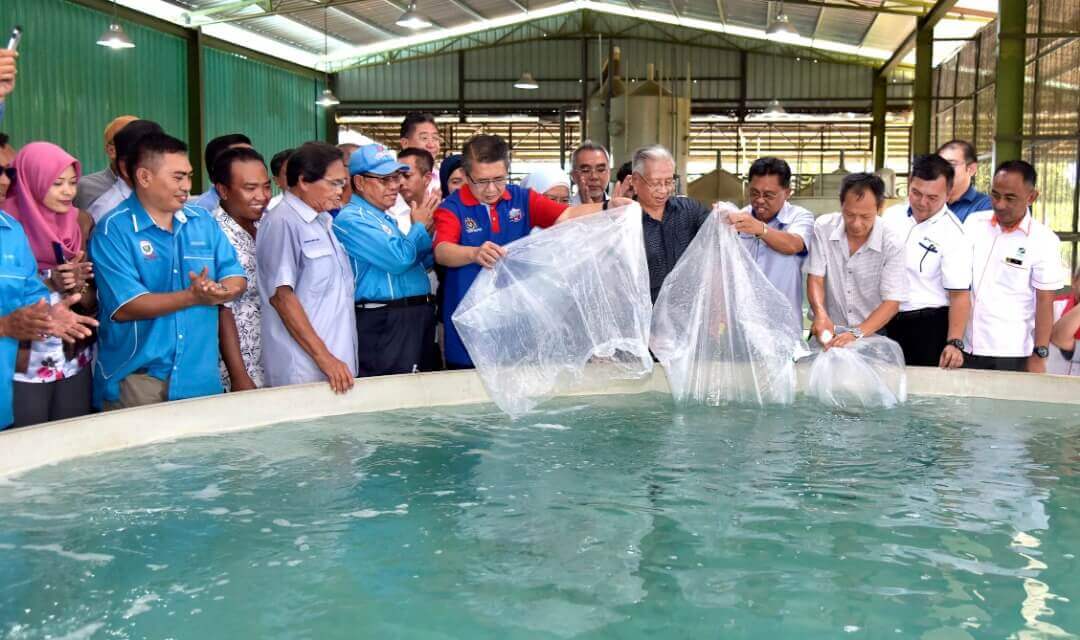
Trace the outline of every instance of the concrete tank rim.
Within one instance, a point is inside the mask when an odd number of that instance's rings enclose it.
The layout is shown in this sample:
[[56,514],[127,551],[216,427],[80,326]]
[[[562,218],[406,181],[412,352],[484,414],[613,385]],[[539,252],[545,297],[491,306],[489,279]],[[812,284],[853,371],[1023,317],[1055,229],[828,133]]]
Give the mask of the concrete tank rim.
[[[285,422],[297,422],[352,413],[369,413],[410,408],[455,406],[490,402],[488,396],[476,371],[451,371],[359,379],[351,392],[337,397],[325,383],[310,384],[219,395],[98,414],[0,432],[0,480],[38,468],[76,458],[172,440],[252,429]],[[1080,377],[1021,373],[966,370],[945,371],[934,368],[908,367],[908,393],[913,396],[982,398],[995,400],[1080,405]],[[618,381],[584,388],[566,396],[619,395],[669,391],[666,374],[658,364],[651,376],[638,380]],[[804,386],[808,365],[800,363],[798,369],[800,391]],[[230,424],[222,416],[231,416]]]

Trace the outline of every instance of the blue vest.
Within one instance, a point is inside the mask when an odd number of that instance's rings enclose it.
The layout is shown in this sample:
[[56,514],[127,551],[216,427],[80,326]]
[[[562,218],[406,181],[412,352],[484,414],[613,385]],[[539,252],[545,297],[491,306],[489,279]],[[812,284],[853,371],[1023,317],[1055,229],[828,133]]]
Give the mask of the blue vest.
[[[439,207],[452,213],[457,217],[461,229],[460,246],[478,247],[488,240],[502,246],[528,235],[532,228],[529,215],[529,190],[513,185],[507,185],[502,197],[495,208],[498,224],[498,232],[493,231],[492,215],[488,206],[476,200],[467,185],[445,200]],[[472,366],[472,362],[452,321],[452,316],[481,269],[476,263],[447,269],[443,285],[444,298],[442,312],[445,331],[445,352],[447,363],[459,366]]]

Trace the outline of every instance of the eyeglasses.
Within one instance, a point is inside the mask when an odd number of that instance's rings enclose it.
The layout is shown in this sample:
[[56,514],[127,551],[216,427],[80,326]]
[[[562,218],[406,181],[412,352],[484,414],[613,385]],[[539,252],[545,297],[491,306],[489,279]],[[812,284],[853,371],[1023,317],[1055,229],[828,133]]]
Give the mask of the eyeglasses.
[[780,199],[782,194],[774,192],[762,192],[755,189],[748,189],[748,195],[750,200],[754,200],[761,199],[772,202]]
[[503,176],[495,178],[480,180],[475,180],[471,175],[467,175],[469,181],[476,186],[483,190],[490,187],[503,188],[508,182],[508,176]]
[[655,192],[670,191],[674,190],[675,185],[675,181],[671,179],[660,181],[654,183],[644,176],[640,174],[635,174],[643,181],[649,190]]
[[335,189],[340,190],[344,189],[347,183],[346,181],[341,179],[333,180],[326,178],[321,179],[326,182],[330,185]]
[[6,175],[9,180],[13,182],[16,180],[17,172],[15,167],[10,166],[8,167],[0,167],[0,173]]
[[611,170],[607,167],[601,167],[595,168],[588,166],[581,166],[576,169],[578,173],[584,176],[591,176],[595,174],[600,175],[608,172]]
[[384,176],[380,176],[368,174],[363,175],[364,178],[377,181],[381,183],[383,187],[388,187],[396,183],[398,183],[404,180],[404,176],[401,172],[397,172]]
[[441,136],[437,134],[434,135],[430,134],[422,134],[417,138],[421,143],[437,142],[441,144],[443,140]]

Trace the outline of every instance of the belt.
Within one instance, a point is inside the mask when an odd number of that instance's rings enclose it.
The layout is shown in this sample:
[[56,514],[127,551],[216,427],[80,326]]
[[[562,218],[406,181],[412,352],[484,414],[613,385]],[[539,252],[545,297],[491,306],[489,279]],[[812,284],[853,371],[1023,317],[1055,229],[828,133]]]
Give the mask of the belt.
[[367,301],[359,302],[355,305],[357,309],[368,310],[387,308],[403,308],[424,305],[434,303],[434,297],[430,295],[420,295],[387,301]]
[[907,319],[911,319],[926,316],[934,315],[941,312],[943,310],[949,310],[948,305],[943,307],[936,307],[926,308],[908,311],[902,311],[897,314],[900,317]]

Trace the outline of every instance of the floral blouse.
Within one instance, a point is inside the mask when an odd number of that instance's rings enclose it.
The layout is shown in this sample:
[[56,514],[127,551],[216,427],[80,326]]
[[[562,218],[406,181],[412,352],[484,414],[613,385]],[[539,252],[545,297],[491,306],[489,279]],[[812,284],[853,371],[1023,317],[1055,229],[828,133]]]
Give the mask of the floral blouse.
[[[26,371],[15,371],[14,381],[26,383],[50,383],[72,377],[90,365],[93,355],[93,346],[87,346],[68,360],[65,354],[63,341],[59,337],[51,336],[43,340],[30,342],[29,362]],[[53,291],[50,295],[50,304],[56,304],[61,298],[60,294]]]
[[[247,372],[256,386],[261,388],[264,384],[264,376],[261,361],[261,335],[260,302],[257,279],[255,239],[219,206],[214,212],[214,216],[235,250],[239,261],[247,276],[247,288],[241,296],[225,305],[233,313],[238,334],[241,354]],[[227,391],[231,388],[228,372],[224,362],[219,360],[219,365],[223,385]]]

